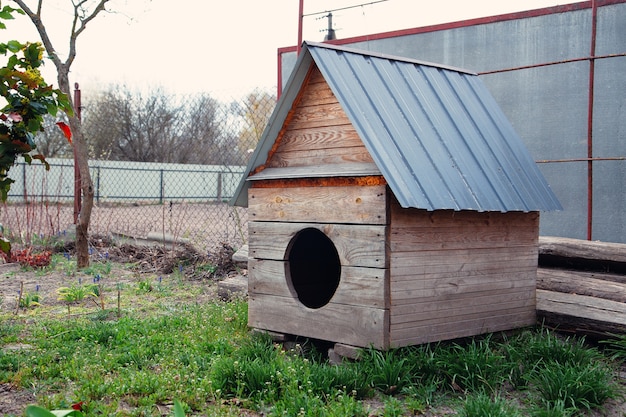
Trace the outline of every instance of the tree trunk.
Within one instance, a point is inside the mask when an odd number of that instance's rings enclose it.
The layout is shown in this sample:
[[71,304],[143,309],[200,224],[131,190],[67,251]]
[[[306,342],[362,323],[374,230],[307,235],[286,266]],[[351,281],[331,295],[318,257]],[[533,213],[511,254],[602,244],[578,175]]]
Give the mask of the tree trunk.
[[[75,160],[80,173],[81,181],[82,206],[78,218],[76,226],[76,234],[77,268],[83,268],[88,267],[90,262],[89,253],[89,245],[88,232],[93,205],[94,189],[88,165],[88,148],[82,130],[81,120],[77,117],[75,109],[74,115],[69,118],[69,123],[72,134],[72,142],[74,147],[76,158]],[[65,93],[71,101],[71,94],[68,71],[62,71],[58,67],[58,75],[59,89]]]

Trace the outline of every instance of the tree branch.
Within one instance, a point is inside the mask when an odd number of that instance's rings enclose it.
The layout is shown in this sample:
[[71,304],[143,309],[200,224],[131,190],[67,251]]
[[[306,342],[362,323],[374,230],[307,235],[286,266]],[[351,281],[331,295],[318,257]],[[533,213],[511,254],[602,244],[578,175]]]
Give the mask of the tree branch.
[[[68,56],[64,64],[69,68],[73,62],[76,56],[76,42],[78,37],[85,29],[87,24],[97,16],[101,11],[105,10],[105,5],[110,0],[100,0],[98,4],[90,15],[84,18],[80,17],[81,6],[88,0],[83,0],[78,3],[74,3],[74,18],[70,38],[70,46]],[[78,21],[80,25],[77,30]]]
[[39,0],[36,13],[31,10],[25,3],[24,0],[13,0],[26,14],[31,19],[37,30],[44,46],[58,70],[63,64],[62,62],[56,53],[55,49],[48,35],[45,27],[41,19],[42,4],[43,0]]

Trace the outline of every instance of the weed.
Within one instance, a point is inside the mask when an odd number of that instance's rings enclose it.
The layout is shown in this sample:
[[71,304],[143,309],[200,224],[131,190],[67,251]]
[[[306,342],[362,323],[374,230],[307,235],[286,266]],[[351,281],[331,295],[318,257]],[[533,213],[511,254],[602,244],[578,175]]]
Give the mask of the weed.
[[386,397],[383,402],[384,406],[383,407],[383,417],[402,417],[406,411],[404,406],[402,402],[398,399],[394,397]]
[[467,397],[459,414],[462,417],[483,417],[487,416],[492,417],[519,417],[521,416],[517,410],[504,399],[498,396],[492,398],[488,395],[484,393],[479,393]]
[[511,364],[506,361],[506,357],[499,352],[498,347],[492,345],[490,337],[488,336],[479,340],[473,339],[465,346],[456,343],[444,348],[439,356],[438,364],[445,374],[450,385],[453,389],[476,393],[483,392],[496,393],[501,387],[507,378]]
[[372,348],[363,351],[362,360],[366,375],[372,387],[388,394],[396,393],[409,383],[413,368],[411,364],[399,351],[391,350],[384,352]]
[[153,283],[151,278],[146,278],[146,279],[138,281],[137,284],[136,292],[139,294],[152,292],[154,288],[153,287]]
[[601,362],[593,363],[581,363],[569,362],[561,363],[554,361],[549,361],[541,368],[537,369],[529,378],[540,394],[542,402],[548,406],[552,406],[561,403],[567,408],[581,408],[590,409],[599,407],[608,399],[617,396],[617,388],[613,380],[613,371]]
[[23,292],[19,298],[18,296],[19,303],[19,307],[22,308],[26,309],[40,305],[40,297],[38,293],[37,292],[33,293],[27,292]]
[[108,261],[103,262],[91,262],[89,267],[84,269],[83,272],[88,275],[95,276],[93,277],[100,276],[107,276],[111,273],[112,269],[112,264]]

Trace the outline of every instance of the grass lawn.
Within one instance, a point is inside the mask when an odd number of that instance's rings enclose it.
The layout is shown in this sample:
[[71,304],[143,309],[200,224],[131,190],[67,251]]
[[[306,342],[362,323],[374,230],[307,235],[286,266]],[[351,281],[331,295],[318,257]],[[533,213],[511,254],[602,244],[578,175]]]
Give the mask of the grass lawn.
[[3,273],[0,282],[0,415],[21,416],[29,403],[49,409],[64,409],[80,403],[84,416],[155,416],[174,415],[174,401],[179,402],[187,416],[463,416],[624,416],[618,372],[626,355],[626,339],[590,347],[584,340],[560,335],[542,327],[384,352],[364,349],[360,360],[336,366],[327,362],[324,349],[312,341],[303,340],[286,348],[272,342],[267,336],[248,331],[246,299],[219,301],[215,281],[199,273],[216,270],[215,265],[183,265],[169,273],[137,271],[138,262],[122,264],[106,260],[94,262],[88,271],[75,271],[71,257],[55,254],[50,266],[42,270],[22,268]]

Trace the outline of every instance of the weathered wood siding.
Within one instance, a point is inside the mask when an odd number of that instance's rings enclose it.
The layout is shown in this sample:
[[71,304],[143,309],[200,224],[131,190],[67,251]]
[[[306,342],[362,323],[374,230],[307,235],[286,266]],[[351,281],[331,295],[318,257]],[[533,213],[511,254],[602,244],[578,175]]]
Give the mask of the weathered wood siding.
[[377,186],[340,186],[310,187],[274,188],[250,188],[248,195],[248,214],[251,221],[315,222],[334,223],[387,224],[386,186],[382,185]]
[[348,165],[354,163],[368,163],[374,165],[373,160],[342,108],[318,69],[314,67],[307,83],[303,88],[301,97],[296,106],[287,126],[285,126],[277,147],[266,166],[270,168],[324,165]]
[[[371,344],[379,348],[388,349],[389,309],[389,273],[386,250],[387,225],[351,224],[251,221],[249,225],[249,254],[252,258],[249,262],[249,326],[257,328],[365,347]],[[288,246],[297,233],[307,228],[314,228],[322,231],[334,244],[340,259],[341,270],[338,288],[329,303],[318,309],[310,309],[299,302],[289,279]]]
[[392,346],[403,346],[457,338],[535,324],[535,297],[537,262],[538,213],[487,213],[442,211],[430,212],[413,209],[403,209],[395,202],[391,204],[390,249],[390,342]]

